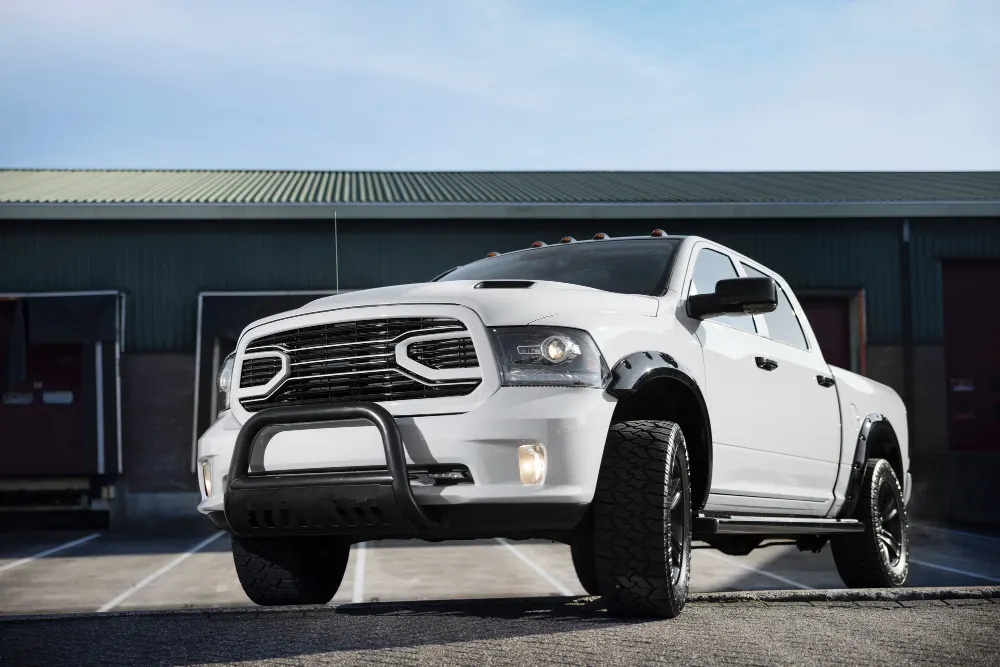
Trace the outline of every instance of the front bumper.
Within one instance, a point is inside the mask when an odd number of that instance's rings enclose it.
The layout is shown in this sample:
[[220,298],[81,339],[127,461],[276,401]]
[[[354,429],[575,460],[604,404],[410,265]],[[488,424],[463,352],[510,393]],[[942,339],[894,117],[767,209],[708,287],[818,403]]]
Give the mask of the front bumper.
[[[592,498],[615,399],[598,390],[574,388],[502,388],[473,410],[460,414],[392,418],[375,404],[366,404],[369,413],[352,412],[334,415],[342,406],[297,409],[293,412],[263,411],[241,426],[230,414],[220,420],[199,440],[199,461],[211,461],[212,495],[204,495],[198,509],[217,520],[224,511],[230,529],[238,534],[346,534],[366,537],[509,534],[517,528],[539,531],[573,527]],[[474,483],[445,486],[408,484],[406,467],[431,467],[439,464],[467,467]],[[519,481],[517,446],[536,442],[546,447],[546,476],[541,484],[525,485]],[[323,527],[309,524],[309,517],[292,516],[305,511],[328,514]],[[378,470],[382,473],[365,475],[349,471]],[[255,515],[253,526],[249,520],[251,504]],[[267,432],[280,423],[278,432]]]

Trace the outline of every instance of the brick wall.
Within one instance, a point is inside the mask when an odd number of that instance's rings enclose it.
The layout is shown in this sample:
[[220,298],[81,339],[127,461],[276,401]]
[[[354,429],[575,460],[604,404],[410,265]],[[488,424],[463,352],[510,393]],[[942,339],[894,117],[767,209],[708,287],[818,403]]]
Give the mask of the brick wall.
[[129,493],[198,491],[196,477],[191,471],[191,448],[194,369],[194,356],[185,354],[125,354],[121,362],[123,413],[122,417],[123,439],[124,481]]

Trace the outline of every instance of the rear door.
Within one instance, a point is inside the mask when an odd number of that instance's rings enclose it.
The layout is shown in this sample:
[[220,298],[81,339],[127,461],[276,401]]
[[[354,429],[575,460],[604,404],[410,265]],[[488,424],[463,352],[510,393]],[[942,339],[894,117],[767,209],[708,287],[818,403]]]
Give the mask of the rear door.
[[770,412],[774,419],[771,430],[774,435],[766,447],[779,457],[774,460],[780,472],[781,482],[775,493],[786,493],[798,500],[816,503],[813,510],[818,514],[825,513],[832,496],[841,452],[841,414],[838,396],[829,367],[820,351],[814,335],[791,290],[780,277],[746,261],[741,261],[741,268],[748,277],[771,277],[778,285],[778,305],[776,309],[759,317],[763,324],[760,328],[764,338],[758,345],[759,354],[765,357],[773,369],[759,379],[776,402]]

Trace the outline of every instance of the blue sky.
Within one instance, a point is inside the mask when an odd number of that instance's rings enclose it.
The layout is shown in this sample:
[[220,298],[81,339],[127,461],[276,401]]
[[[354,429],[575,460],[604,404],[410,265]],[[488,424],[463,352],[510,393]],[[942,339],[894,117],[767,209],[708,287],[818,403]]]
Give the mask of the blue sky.
[[1,0],[0,5],[0,167],[366,169],[971,170],[1000,169],[1000,0],[976,0],[172,0]]

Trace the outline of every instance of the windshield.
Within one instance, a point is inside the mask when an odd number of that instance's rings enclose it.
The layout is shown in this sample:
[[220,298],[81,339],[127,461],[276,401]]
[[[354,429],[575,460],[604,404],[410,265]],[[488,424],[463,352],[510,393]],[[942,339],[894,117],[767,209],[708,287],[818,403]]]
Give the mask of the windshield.
[[657,239],[612,240],[540,247],[481,260],[458,268],[437,279],[441,281],[508,279],[539,280],[562,282],[618,293],[654,295],[661,295],[680,239],[661,238]]

